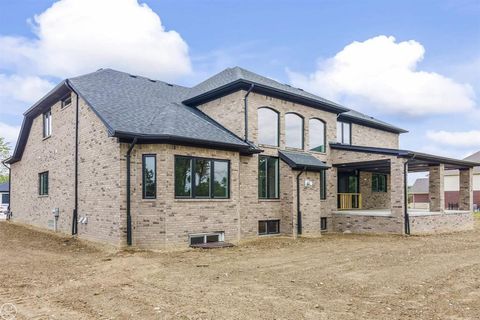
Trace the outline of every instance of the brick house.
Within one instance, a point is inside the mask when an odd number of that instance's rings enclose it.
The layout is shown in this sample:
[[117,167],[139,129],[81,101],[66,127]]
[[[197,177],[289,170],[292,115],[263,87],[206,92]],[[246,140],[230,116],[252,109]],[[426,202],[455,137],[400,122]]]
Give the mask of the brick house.
[[[459,200],[459,189],[460,191],[459,182],[459,170],[446,170],[444,179],[445,203],[445,208],[454,208],[458,207]],[[429,202],[428,195],[429,193],[428,178],[418,178],[415,182],[410,192],[412,196],[412,206],[416,208],[428,208]],[[474,210],[478,211],[480,208],[480,167],[473,167],[473,202]],[[465,161],[480,162],[480,151],[479,151],[465,158]]]
[[[13,221],[48,228],[57,227],[60,232],[76,234],[81,238],[113,244],[157,249],[216,241],[234,242],[265,235],[318,236],[323,232],[334,231],[406,233],[469,229],[473,227],[471,182],[473,162],[445,158],[399,149],[399,135],[406,131],[299,89],[237,67],[227,69],[191,88],[180,86],[108,69],[64,80],[26,112],[14,155],[7,161],[11,167],[11,208]],[[408,212],[406,204],[406,172],[430,171],[430,212]],[[458,211],[446,212],[443,199],[443,171],[460,169],[460,206]]]

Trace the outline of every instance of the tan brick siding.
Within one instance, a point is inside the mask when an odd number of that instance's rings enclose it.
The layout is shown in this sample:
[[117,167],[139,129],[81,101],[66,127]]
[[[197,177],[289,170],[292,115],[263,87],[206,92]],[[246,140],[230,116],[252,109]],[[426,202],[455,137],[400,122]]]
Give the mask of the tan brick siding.
[[378,147],[398,149],[399,147],[399,134],[377,129],[353,123],[352,126],[352,144],[355,145],[363,146]]
[[359,175],[360,183],[360,192],[362,195],[362,209],[385,209],[390,208],[390,187],[388,184],[391,179],[390,175],[387,175],[387,192],[372,192],[372,173],[370,172],[361,171]]
[[[61,103],[57,102],[51,107],[52,117],[52,135],[47,138],[43,139],[43,116],[39,115],[33,120],[21,161],[11,164],[11,207],[14,221],[31,224],[43,228],[52,228],[53,219],[52,208],[59,208],[58,230],[69,233],[71,229],[72,214],[74,206],[74,167],[75,125],[75,107],[74,103],[65,108],[61,109]],[[38,174],[45,171],[49,171],[49,185],[48,196],[39,196],[39,179]]]
[[84,101],[80,99],[79,118],[79,162],[78,166],[79,178],[79,204],[78,211],[79,219],[87,216],[88,224],[78,223],[78,233],[80,237],[95,241],[106,242],[117,246],[124,244],[126,223],[124,213],[121,209],[120,183],[119,179],[121,171],[126,169],[120,167],[120,147],[116,138],[109,137],[106,127],[93,111]]
[[[52,135],[44,140],[42,135],[43,121],[42,115],[36,117],[33,121],[22,159],[12,165],[12,208],[14,220],[34,225],[43,228],[50,228],[53,217],[51,212],[53,208],[59,208],[58,230],[67,234],[71,233],[75,186],[74,181],[75,147],[75,119],[76,103],[75,94],[72,94],[72,105],[62,109],[59,102],[52,106]],[[79,118],[79,218],[88,217],[88,224],[79,224],[79,237],[118,245],[120,240],[119,189],[119,165],[118,161],[119,146],[115,138],[108,138],[105,126],[89,107],[80,99]],[[38,196],[38,173],[49,170],[49,195],[45,196]]]

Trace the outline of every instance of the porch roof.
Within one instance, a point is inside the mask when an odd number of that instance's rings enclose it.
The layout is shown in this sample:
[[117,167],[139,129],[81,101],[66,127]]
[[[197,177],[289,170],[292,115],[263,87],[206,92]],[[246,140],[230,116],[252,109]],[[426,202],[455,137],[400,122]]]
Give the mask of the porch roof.
[[330,146],[333,149],[355,152],[371,153],[376,154],[390,155],[409,159],[408,168],[409,172],[418,172],[427,171],[429,166],[444,164],[446,170],[463,169],[473,168],[473,167],[480,166],[480,163],[475,162],[444,157],[408,150],[372,147],[348,145],[336,143],[331,143]]
[[330,168],[326,163],[316,158],[310,154],[303,152],[299,152],[287,151],[283,150],[279,152],[279,157],[285,162],[293,169],[296,170],[319,171],[324,170]]

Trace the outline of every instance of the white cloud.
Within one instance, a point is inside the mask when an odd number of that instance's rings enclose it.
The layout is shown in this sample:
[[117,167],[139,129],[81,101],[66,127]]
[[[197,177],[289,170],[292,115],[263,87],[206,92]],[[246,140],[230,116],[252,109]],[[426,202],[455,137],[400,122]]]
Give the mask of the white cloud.
[[110,67],[134,73],[162,79],[172,79],[191,72],[191,66],[187,44],[176,31],[166,31],[158,15],[145,4],[140,4],[135,0],[62,0],[55,3],[44,12],[34,17],[31,30],[36,34],[34,39],[7,36],[0,38],[0,49],[3,53],[0,62],[0,67],[7,68],[15,72],[53,76],[61,78],[94,71],[102,67]]
[[317,93],[327,98],[339,101],[344,101],[363,106],[372,106],[385,113],[402,113],[415,116],[433,113],[440,114],[472,111],[475,106],[475,95],[471,85],[458,83],[451,79],[437,73],[417,70],[417,65],[424,57],[425,49],[421,44],[413,40],[401,42],[396,42],[394,37],[378,36],[362,42],[354,42],[348,45],[333,57],[320,63],[314,73],[307,75],[287,71],[292,84]]
[[480,130],[463,131],[453,132],[441,130],[439,131],[427,131],[427,138],[433,142],[446,146],[454,146],[458,148],[475,148],[480,149]]
[[14,145],[15,146],[18,135],[20,130],[20,126],[12,126],[2,122],[0,122],[0,137],[4,137],[7,142],[9,142],[13,150]]
[[16,115],[20,114],[31,106],[36,101],[48,92],[54,85],[53,83],[37,76],[30,76],[10,75],[0,74],[0,115]]
[[8,75],[0,74],[0,98],[8,97],[21,102],[32,103],[36,101],[48,92],[52,87],[53,89],[54,84],[47,80],[41,78],[37,76],[30,76]]

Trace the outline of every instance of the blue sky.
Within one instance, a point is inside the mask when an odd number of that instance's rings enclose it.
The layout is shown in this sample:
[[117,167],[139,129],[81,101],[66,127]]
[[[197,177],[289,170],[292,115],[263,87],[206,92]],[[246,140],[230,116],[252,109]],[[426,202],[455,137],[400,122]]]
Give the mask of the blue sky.
[[110,67],[186,85],[192,85],[227,67],[238,65],[282,82],[298,86],[409,130],[401,139],[401,147],[460,158],[480,149],[480,0],[417,1],[209,1],[61,0],[52,7],[55,1],[32,0],[14,1],[0,1],[0,133],[13,142],[22,120],[22,112],[60,79],[96,70],[100,67]]

